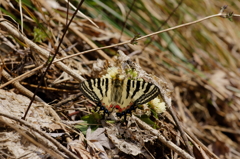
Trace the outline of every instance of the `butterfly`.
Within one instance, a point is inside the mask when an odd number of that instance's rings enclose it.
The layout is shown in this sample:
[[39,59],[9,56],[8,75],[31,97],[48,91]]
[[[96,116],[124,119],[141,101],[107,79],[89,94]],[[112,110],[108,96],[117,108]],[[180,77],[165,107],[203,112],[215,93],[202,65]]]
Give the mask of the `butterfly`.
[[80,83],[80,89],[84,96],[88,98],[97,104],[98,109],[99,113],[104,115],[108,115],[115,110],[117,116],[121,118],[123,115],[126,121],[126,116],[130,116],[132,113],[132,111],[136,109],[138,105],[141,105],[146,103],[158,96],[159,92],[158,87],[153,84],[144,81],[132,80],[126,78],[124,79],[114,78],[116,79],[110,78],[97,78],[93,79],[87,80]]

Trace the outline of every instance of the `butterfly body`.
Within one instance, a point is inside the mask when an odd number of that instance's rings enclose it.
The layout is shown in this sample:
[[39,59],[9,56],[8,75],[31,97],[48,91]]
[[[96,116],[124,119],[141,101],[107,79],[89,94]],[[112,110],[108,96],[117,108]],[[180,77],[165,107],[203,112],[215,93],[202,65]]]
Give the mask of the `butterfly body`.
[[134,80],[115,78],[117,79],[107,78],[97,78],[93,79],[87,80],[80,84],[80,89],[85,96],[95,102],[99,108],[99,112],[102,114],[109,114],[114,111],[119,117],[123,116],[130,115],[132,111],[136,109],[138,105],[140,105],[148,102],[154,98],[158,95],[158,90],[157,86],[147,82]]

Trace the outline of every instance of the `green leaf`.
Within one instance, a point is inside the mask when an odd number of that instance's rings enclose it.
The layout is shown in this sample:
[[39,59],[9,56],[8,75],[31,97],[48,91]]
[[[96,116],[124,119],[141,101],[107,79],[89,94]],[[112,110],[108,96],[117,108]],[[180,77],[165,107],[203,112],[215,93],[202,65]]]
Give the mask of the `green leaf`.
[[44,31],[41,31],[43,30],[36,27],[34,29],[34,35],[33,33],[34,37],[34,41],[37,42],[41,42],[46,40],[47,38],[47,36]]
[[154,128],[158,127],[157,126],[154,121],[153,121],[148,117],[150,116],[144,115],[139,118],[146,123]]
[[86,134],[86,132],[89,126],[90,126],[92,131],[95,131],[99,126],[99,122],[101,118],[101,116],[97,113],[96,112],[85,116],[84,116],[81,118],[84,122],[84,124],[80,124],[75,126],[75,128],[80,129],[78,130],[82,130],[80,131],[84,133],[82,134]]

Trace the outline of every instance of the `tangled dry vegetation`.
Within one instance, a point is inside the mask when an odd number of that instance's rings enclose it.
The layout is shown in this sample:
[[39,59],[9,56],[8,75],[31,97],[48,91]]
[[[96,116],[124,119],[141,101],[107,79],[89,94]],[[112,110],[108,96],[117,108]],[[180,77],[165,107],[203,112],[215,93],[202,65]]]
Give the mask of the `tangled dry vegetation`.
[[[1,65],[0,74],[0,158],[125,158],[196,158],[201,159],[216,158],[240,159],[240,74],[239,51],[240,31],[239,26],[240,2],[234,0],[209,2],[205,1],[173,1],[169,2],[159,1],[84,1],[80,9],[85,14],[78,13],[68,28],[65,36],[61,42],[67,24],[75,11],[63,1],[45,0],[33,1],[23,0],[21,5],[16,1],[1,1],[0,40]],[[101,120],[98,114],[93,111],[95,104],[83,96],[79,90],[79,83],[86,79],[100,77],[106,73],[108,67],[116,66],[118,62],[137,71],[139,78],[147,79],[156,84],[161,90],[161,96],[168,108],[166,112],[156,115],[136,117],[137,110],[129,120],[127,125],[109,120]],[[212,15],[216,15],[206,20],[139,40],[139,35],[148,35],[156,31],[163,30],[200,19]],[[21,119],[24,115],[39,83],[38,91],[25,120]],[[219,15],[220,8],[225,5],[229,7],[222,12],[225,17]],[[118,50],[124,52],[120,61]],[[57,51],[56,58],[52,59]],[[90,16],[89,20],[84,14]]]

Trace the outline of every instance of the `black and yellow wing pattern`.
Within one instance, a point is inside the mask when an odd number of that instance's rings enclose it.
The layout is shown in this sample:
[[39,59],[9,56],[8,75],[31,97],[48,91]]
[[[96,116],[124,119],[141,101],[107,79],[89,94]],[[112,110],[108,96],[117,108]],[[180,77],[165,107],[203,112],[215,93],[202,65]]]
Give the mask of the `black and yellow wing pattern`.
[[153,84],[143,81],[133,80],[127,79],[119,80],[121,79],[103,78],[97,78],[93,79],[87,80],[80,84],[80,89],[84,96],[85,96],[91,100],[96,103],[99,108],[100,113],[105,115],[110,113],[114,110],[119,117],[129,115],[131,115],[131,112],[137,108],[137,106],[148,102],[158,96],[159,92],[158,87]]

